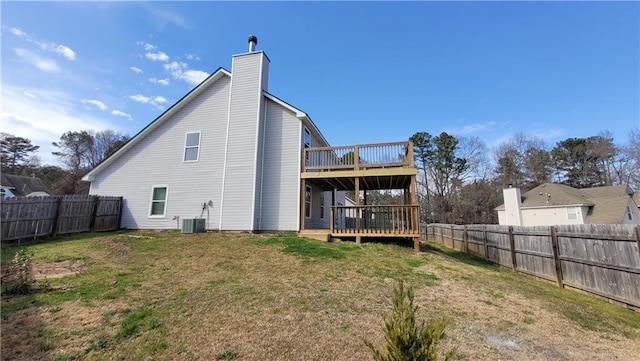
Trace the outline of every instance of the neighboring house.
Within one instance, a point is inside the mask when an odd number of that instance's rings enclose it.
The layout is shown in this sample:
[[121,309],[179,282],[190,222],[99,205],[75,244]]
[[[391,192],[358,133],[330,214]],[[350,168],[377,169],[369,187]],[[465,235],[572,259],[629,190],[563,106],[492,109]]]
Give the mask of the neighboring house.
[[[379,170],[359,165],[357,154],[365,158],[367,149],[378,145],[330,148],[325,138],[307,114],[268,92],[270,60],[264,52],[254,50],[257,39],[249,37],[249,52],[233,56],[231,72],[221,67],[151,123],[114,154],[88,173],[82,180],[91,182],[90,194],[124,196],[122,227],[139,229],[169,229],[178,227],[182,218],[206,218],[206,228],[233,231],[298,231],[312,228],[330,230],[342,223],[339,219],[330,220],[330,216],[345,212],[331,212],[331,208],[344,203],[344,191],[374,189],[369,176],[377,176],[379,187],[399,187],[409,192],[417,172],[413,163],[412,147],[410,141],[383,148],[392,154],[379,159],[370,156],[371,167],[377,164],[387,168]],[[410,236],[417,236],[417,224]],[[417,211],[417,201],[409,204]],[[394,166],[400,167],[394,174]]]
[[22,176],[6,174],[1,174],[0,196],[3,198],[7,197],[30,196],[30,197],[37,196],[48,196],[52,194],[52,192],[44,183],[41,179],[34,177]]
[[519,188],[507,188],[503,190],[504,204],[496,207],[500,225],[519,225],[526,226],[572,224],[640,224],[640,211],[634,197],[634,193],[628,186],[612,186],[582,189],[576,189],[562,184],[545,183],[521,195]]

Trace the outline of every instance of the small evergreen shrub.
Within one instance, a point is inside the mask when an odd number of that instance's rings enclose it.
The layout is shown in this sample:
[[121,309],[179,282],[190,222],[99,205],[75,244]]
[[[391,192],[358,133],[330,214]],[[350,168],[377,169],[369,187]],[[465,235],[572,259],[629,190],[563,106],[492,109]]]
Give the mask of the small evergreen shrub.
[[34,252],[23,248],[16,252],[12,261],[14,275],[15,277],[14,282],[11,286],[7,287],[7,293],[14,294],[26,294],[30,292],[30,285],[32,274],[32,261]]
[[[411,287],[405,288],[402,281],[394,290],[392,299],[393,309],[385,318],[384,340],[379,350],[371,342],[364,340],[365,344],[370,348],[376,361],[434,361],[438,359],[438,347],[440,340],[444,337],[447,321],[443,318],[429,320],[426,324],[424,322],[416,324],[416,315],[417,306],[414,306],[414,294]],[[444,360],[451,360],[455,354],[455,349],[446,353]]]

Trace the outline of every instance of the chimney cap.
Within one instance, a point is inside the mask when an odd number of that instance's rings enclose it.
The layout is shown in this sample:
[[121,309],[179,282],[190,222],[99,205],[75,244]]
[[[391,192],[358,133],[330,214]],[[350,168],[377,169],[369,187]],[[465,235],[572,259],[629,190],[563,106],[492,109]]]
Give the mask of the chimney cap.
[[254,35],[249,35],[248,40],[248,42],[252,42],[256,44],[258,43],[258,40],[256,36]]

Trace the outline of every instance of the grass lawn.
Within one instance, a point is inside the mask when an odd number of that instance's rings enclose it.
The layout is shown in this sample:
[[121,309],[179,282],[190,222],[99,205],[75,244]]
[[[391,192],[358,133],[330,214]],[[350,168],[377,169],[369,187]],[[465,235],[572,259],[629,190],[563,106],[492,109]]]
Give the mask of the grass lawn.
[[505,270],[466,255],[449,251],[449,257],[430,251],[437,246],[429,243],[420,254],[414,254],[408,241],[406,245],[373,243],[356,244],[348,242],[324,243],[288,235],[257,235],[214,233],[184,235],[174,232],[135,231],[97,234],[86,234],[17,246],[2,246],[2,271],[9,267],[16,251],[24,247],[34,252],[34,268],[52,276],[65,267],[73,267],[81,273],[34,281],[31,295],[7,295],[3,281],[1,337],[1,356],[3,360],[361,360],[373,359],[363,340],[382,342],[383,315],[391,309],[390,296],[399,279],[414,288],[419,319],[444,316],[450,320],[442,350],[458,347],[457,360],[638,360],[640,345],[640,313]]

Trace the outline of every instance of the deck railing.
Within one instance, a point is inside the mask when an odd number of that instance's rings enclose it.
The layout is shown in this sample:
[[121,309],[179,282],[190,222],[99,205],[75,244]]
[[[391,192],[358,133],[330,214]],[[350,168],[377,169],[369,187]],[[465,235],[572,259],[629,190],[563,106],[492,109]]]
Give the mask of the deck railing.
[[414,167],[413,152],[413,145],[411,141],[400,142],[331,147],[313,147],[304,149],[303,154],[303,172],[314,171],[357,170],[376,168],[405,167]]
[[401,234],[414,235],[419,233],[418,206],[406,205],[364,205],[362,206],[335,206],[330,208],[331,230],[331,234],[378,234],[382,235],[395,234]]

